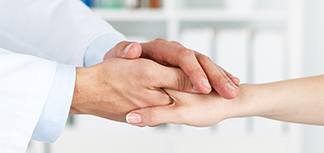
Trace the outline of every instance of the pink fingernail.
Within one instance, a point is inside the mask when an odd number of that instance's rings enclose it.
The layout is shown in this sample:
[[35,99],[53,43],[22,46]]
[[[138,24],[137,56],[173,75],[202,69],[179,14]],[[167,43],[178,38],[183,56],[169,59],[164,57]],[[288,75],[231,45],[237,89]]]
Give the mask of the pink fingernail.
[[124,55],[122,56],[125,56],[128,52],[130,48],[133,44],[134,43],[129,44],[124,50]]
[[237,90],[238,87],[232,82],[228,83],[226,83],[226,86],[231,89],[233,90]]
[[129,113],[128,115],[127,113],[126,120],[127,122],[131,124],[137,124],[142,122],[142,118],[140,114],[136,113]]
[[203,78],[202,80],[201,78],[201,82],[204,87],[210,89],[211,87],[207,79]]

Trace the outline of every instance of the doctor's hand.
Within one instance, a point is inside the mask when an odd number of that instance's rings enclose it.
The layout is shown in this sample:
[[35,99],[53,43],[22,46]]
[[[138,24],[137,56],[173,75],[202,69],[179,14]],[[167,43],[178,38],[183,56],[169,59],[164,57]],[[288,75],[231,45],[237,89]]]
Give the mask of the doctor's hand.
[[145,43],[130,42],[124,41],[118,44],[113,48],[105,55],[104,59],[112,58],[116,57],[129,59],[140,58],[138,57],[150,59],[159,63],[166,66],[175,67],[179,67],[188,75],[196,90],[192,92],[197,93],[202,93],[206,94],[210,93],[212,89],[210,85],[223,97],[229,99],[236,98],[239,94],[239,90],[237,86],[240,82],[238,78],[232,75],[214,63],[212,61],[210,58],[200,53],[186,48],[178,42],[164,40],[159,38],[155,40]]
[[105,60],[101,63],[91,67],[83,67],[77,68],[75,90],[74,92],[70,114],[89,114],[98,116],[117,121],[126,122],[126,114],[132,110],[146,107],[167,105],[171,103],[172,101],[162,88],[166,88],[190,92],[194,90],[189,79],[181,69],[177,68],[172,68],[163,66],[151,60],[143,59],[136,59],[130,60],[118,58],[113,58]]

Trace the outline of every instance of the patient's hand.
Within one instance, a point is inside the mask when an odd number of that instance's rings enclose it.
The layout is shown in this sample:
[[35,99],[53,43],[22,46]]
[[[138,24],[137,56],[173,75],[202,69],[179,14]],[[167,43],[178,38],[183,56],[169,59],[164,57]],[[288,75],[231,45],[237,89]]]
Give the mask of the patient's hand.
[[182,124],[201,127],[202,126],[209,126],[214,125],[225,119],[230,118],[235,116],[233,115],[239,113],[235,106],[240,105],[239,98],[228,100],[221,97],[217,92],[213,90],[210,94],[206,95],[200,94],[195,94],[180,92],[168,89],[165,90],[174,101],[172,104],[165,106],[154,107],[143,109],[133,111],[127,115],[127,120],[130,124],[138,126],[156,126],[165,123]]

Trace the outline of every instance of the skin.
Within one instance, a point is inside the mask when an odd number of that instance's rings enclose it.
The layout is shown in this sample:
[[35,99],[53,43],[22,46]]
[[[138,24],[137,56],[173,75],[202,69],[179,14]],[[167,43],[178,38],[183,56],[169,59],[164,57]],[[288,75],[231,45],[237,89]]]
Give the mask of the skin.
[[173,103],[167,106],[152,107],[133,111],[129,114],[136,114],[141,116],[141,123],[130,123],[137,126],[155,126],[164,123],[184,124],[198,127],[215,125],[221,121],[230,118],[243,117],[258,116],[276,120],[305,124],[324,125],[323,116],[324,118],[324,98],[323,94],[324,90],[323,82],[324,84],[324,75],[320,76],[317,76],[283,81],[264,84],[244,84],[239,86],[241,93],[238,97],[230,100],[222,98],[218,93],[214,91],[207,95],[185,93],[172,90],[169,89],[165,90],[173,99]]
[[[239,84],[239,79],[233,76],[215,64],[207,57],[197,52],[188,49],[176,42],[171,42],[161,39],[157,39],[150,42],[140,44],[135,42],[122,42],[118,44],[105,55],[103,62],[91,67],[77,68],[75,89],[71,107],[70,114],[89,114],[117,121],[125,122],[126,114],[132,110],[142,108],[157,106],[164,106],[169,104],[173,101],[162,88],[175,90],[190,93],[209,93],[211,89],[207,76],[215,89],[226,98],[234,98],[240,93],[236,85]],[[206,79],[207,85],[202,85],[201,79]],[[229,82],[232,84],[230,88],[228,86]]]
[[[164,39],[159,38],[152,41],[140,44],[136,42],[130,42],[124,41],[119,43],[104,56],[104,60],[111,58],[122,58],[129,59],[144,58],[152,60],[162,65],[170,67],[177,67],[181,68],[184,72],[190,79],[192,83],[195,87],[196,91],[191,91],[191,93],[201,93],[206,94],[210,93],[212,89],[211,86],[223,97],[227,99],[231,99],[237,97],[239,94],[239,88],[237,88],[238,83],[239,85],[240,80],[214,63],[210,58],[200,53],[189,49],[177,42],[164,40]],[[202,79],[206,79],[208,83],[207,87],[202,84]],[[125,52],[125,48],[130,45],[129,50],[126,54]]]
[[89,114],[117,121],[125,122],[126,113],[134,109],[143,108],[151,106],[156,106],[167,105],[172,102],[169,96],[160,88],[168,88],[183,91],[187,91],[192,90],[192,85],[188,77],[179,68],[174,68],[166,67],[147,59],[139,59],[131,60],[116,58],[111,58],[101,63],[91,67],[81,67],[76,69],[76,81],[73,99],[70,111],[70,114]]

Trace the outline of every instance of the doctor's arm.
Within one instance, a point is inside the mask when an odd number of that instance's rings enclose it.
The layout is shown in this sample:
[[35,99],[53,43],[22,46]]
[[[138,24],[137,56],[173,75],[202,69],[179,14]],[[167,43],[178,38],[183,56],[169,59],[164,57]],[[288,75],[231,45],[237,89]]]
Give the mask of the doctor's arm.
[[30,140],[33,131],[38,121],[38,119],[42,111],[52,84],[55,73],[56,63],[52,61],[45,60],[40,58],[22,54],[17,54],[0,48],[0,98],[0,120],[1,124],[0,139],[0,152],[24,152]]
[[[109,24],[95,14],[79,0],[32,0],[34,2],[17,0],[12,0],[8,1],[0,1],[0,39],[7,42],[0,42],[0,46],[4,48],[18,53],[29,54],[66,64],[77,66],[84,66],[84,54],[91,56],[92,53],[85,53],[91,42],[101,36],[106,37],[106,42],[109,46],[125,40],[124,36],[118,32]],[[211,85],[225,98],[235,98],[240,92],[233,86],[238,85],[239,80],[216,65],[207,57],[184,47],[180,43],[166,41],[162,39],[158,39],[150,42],[141,44],[142,49],[131,58],[144,57],[165,65],[178,67],[182,68],[189,77],[198,92],[208,94],[211,90]],[[116,50],[109,53],[107,57],[122,57],[122,50]],[[100,52],[100,62],[105,54]],[[130,42],[125,42],[121,45],[130,44]]]
[[[88,114],[98,116],[112,120],[125,122],[126,114],[132,110],[146,107],[167,105],[171,103],[171,98],[160,88],[168,88],[176,90],[190,92],[192,85],[189,79],[181,69],[166,67],[147,59],[138,59],[130,60],[113,58],[89,67],[77,67],[76,71],[72,66],[72,70],[69,66],[58,65],[53,83],[48,98],[36,127],[32,139],[35,140],[49,142],[55,142],[59,136],[63,129],[68,113],[73,114]],[[60,74],[58,72],[65,72]]]
[[[78,103],[80,101],[95,95],[97,99],[101,99],[106,103],[98,103],[98,105],[108,105],[109,101],[111,106],[116,98],[124,101],[118,103],[119,105],[105,109],[101,107],[101,111],[107,113],[113,109],[117,110],[123,108],[124,108],[123,113],[124,115],[131,110],[136,108],[156,105],[164,105],[169,104],[170,101],[168,96],[159,87],[171,88],[180,91],[193,92],[192,85],[190,82],[181,70],[173,68],[167,68],[149,60],[137,59],[133,63],[138,65],[138,69],[129,66],[121,68],[124,64],[131,62],[131,60],[113,59],[104,62],[106,64],[100,63],[104,54],[115,45],[113,41],[107,42],[106,40],[111,38],[113,35],[106,34],[99,37],[88,47],[86,54],[84,58],[86,67],[77,68],[77,75],[75,76],[75,70],[70,68],[72,66],[58,64],[50,92],[32,137],[33,140],[49,142],[55,142],[58,138],[64,127],[71,104],[72,99],[80,107]],[[101,75],[107,78],[114,76],[115,80],[110,80],[110,85],[118,86],[118,89],[102,85],[99,86],[104,88],[96,87],[94,82],[101,80],[103,84],[107,84],[95,75],[91,78],[90,76],[85,77],[85,75],[92,74],[99,74],[98,68],[100,64],[105,70]],[[107,115],[99,114],[97,110],[93,115],[101,116],[107,118],[122,121],[126,118],[118,115],[118,119]],[[75,109],[79,107],[72,106],[71,113],[75,113],[79,114],[86,113],[86,111],[81,109]],[[153,92],[148,92],[143,88],[143,84],[148,86],[145,86]],[[138,107],[130,106],[135,100]],[[119,60],[119,64],[107,64]],[[117,89],[125,92],[120,92],[121,94],[115,94]],[[147,85],[152,85],[152,80],[155,81],[154,87]],[[111,95],[118,95],[120,98],[114,97]],[[90,83],[86,85],[81,85],[81,83]],[[75,85],[75,77],[78,79]],[[137,95],[137,97],[133,97],[130,95]],[[129,76],[122,80],[122,78],[126,76]],[[80,93],[77,89],[82,89]],[[83,78],[87,78],[89,80],[84,80]],[[169,74],[164,71],[168,70]],[[137,83],[137,87],[133,85]],[[87,89],[87,93],[83,91]],[[91,101],[94,101],[93,96]],[[137,70],[131,72],[130,70]],[[170,70],[176,70],[175,72]],[[147,82],[144,80],[150,80]]]
[[0,0],[0,41],[0,47],[18,53],[28,54],[66,64],[77,66],[83,66],[83,60],[86,50],[93,40],[104,34],[108,34],[110,37],[108,43],[117,43],[125,39],[125,37],[117,31],[108,23],[96,15],[86,6],[79,0],[34,0],[30,1],[14,0]]
[[184,124],[194,126],[209,126],[214,125],[225,119],[239,117],[243,117],[258,116],[276,120],[305,124],[324,125],[323,116],[324,118],[324,98],[323,94],[324,90],[324,75],[317,76],[283,81],[265,84],[244,84],[239,86],[241,93],[237,98],[231,100],[227,100],[221,97],[214,91],[208,95],[192,94],[175,91],[167,89],[165,90],[175,102],[167,106],[154,107],[132,111],[129,116],[136,116],[138,120],[133,120],[133,125],[144,126],[153,126],[165,123]]

